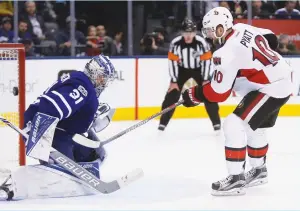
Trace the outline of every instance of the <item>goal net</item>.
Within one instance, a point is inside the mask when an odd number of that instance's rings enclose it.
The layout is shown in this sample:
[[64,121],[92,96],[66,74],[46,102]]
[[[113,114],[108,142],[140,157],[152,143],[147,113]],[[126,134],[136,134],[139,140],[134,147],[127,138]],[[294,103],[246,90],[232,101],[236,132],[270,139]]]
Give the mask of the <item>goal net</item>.
[[[10,121],[15,125],[23,129],[23,116],[25,108],[25,61],[25,52],[23,44],[0,44],[0,115],[6,118]],[[21,165],[25,164],[25,152],[24,144],[19,134],[4,124],[5,123],[0,122],[0,146],[1,150],[0,157],[0,168],[12,168]],[[14,88],[18,90],[17,96],[12,93]]]

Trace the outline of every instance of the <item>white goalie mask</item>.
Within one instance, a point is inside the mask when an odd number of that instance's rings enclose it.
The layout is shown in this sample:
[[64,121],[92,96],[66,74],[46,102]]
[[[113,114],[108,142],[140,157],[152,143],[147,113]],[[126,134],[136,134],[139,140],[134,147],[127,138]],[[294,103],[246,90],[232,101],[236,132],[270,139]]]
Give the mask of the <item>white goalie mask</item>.
[[107,85],[115,79],[116,73],[115,69],[108,56],[100,55],[94,57],[87,63],[85,67],[84,72],[89,78],[94,86],[96,91],[97,97],[99,97],[101,93],[107,86]]
[[[203,24],[202,33],[205,38],[209,38],[211,39],[216,38],[220,41],[223,36],[224,38],[225,33],[228,29],[232,28],[233,24],[233,19],[232,15],[228,9],[224,7],[218,7],[211,9],[204,17],[202,22]],[[224,28],[224,32],[221,36],[217,36],[216,34],[216,30],[218,26],[222,26]]]

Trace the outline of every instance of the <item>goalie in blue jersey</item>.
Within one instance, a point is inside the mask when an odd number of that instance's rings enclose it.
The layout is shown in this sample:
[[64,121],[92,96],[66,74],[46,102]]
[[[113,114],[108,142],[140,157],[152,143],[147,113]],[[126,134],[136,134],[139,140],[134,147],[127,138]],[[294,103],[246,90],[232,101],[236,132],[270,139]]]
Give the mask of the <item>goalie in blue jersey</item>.
[[[33,144],[27,142],[26,154],[32,153],[36,158],[40,156],[43,157],[43,150],[35,150],[34,148],[39,146],[35,142],[40,138],[47,139],[40,148],[50,143],[50,146],[81,165],[96,176],[100,177],[99,169],[106,156],[105,150],[101,146],[98,148],[91,148],[77,143],[73,140],[73,136],[77,134],[87,134],[87,138],[97,141],[96,133],[107,127],[114,113],[114,109],[110,109],[109,105],[103,103],[99,103],[98,98],[109,83],[115,79],[115,69],[108,57],[100,55],[91,59],[86,65],[83,71],[74,71],[70,73],[65,73],[51,86],[29,106],[25,113],[25,130],[29,135],[29,139]],[[10,183],[8,180],[2,187],[7,194],[9,189],[9,198],[17,199],[49,197],[67,197],[94,194],[94,190],[89,188],[78,179],[69,174],[50,160],[39,159],[43,165],[37,165],[21,167],[16,171],[11,174]],[[54,120],[48,128],[44,129],[39,126],[50,120]],[[1,197],[1,187],[0,189],[0,199],[6,197],[3,191]]]

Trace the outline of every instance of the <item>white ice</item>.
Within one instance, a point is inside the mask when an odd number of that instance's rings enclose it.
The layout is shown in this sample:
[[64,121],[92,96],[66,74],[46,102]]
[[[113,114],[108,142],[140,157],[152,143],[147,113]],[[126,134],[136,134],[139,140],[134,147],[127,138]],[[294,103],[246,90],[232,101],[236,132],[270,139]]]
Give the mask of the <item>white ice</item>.
[[[300,118],[279,118],[275,127],[268,131],[269,149],[267,164],[269,175],[269,183],[264,186],[249,188],[246,195],[233,197],[215,197],[210,195],[211,183],[227,176],[224,155],[224,137],[215,138],[210,121],[206,119],[198,119],[172,120],[166,130],[162,133],[157,131],[158,121],[154,120],[127,134],[107,145],[108,157],[102,168],[102,178],[107,181],[114,179],[137,167],[144,169],[145,176],[140,180],[110,195],[97,195],[85,197],[49,199],[37,199],[12,202],[0,202],[0,208],[5,209],[9,208],[64,209],[142,209],[146,210],[153,209],[168,210],[187,209],[245,209],[249,210],[256,209],[300,209],[299,195],[300,185],[300,139]],[[105,139],[136,123],[132,121],[126,122],[113,122],[100,137]]]

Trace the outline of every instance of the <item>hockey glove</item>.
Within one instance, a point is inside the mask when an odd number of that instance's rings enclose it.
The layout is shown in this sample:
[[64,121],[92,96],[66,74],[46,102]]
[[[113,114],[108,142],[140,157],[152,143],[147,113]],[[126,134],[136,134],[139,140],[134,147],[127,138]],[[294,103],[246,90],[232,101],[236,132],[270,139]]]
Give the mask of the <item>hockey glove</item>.
[[195,86],[188,89],[183,92],[182,97],[184,101],[183,105],[186,107],[193,107],[198,105],[202,102],[203,102],[202,86]]
[[105,103],[100,103],[96,115],[96,116],[92,125],[92,127],[96,133],[97,133],[101,131],[106,128],[109,124],[115,112],[115,109],[111,109],[109,105]]

